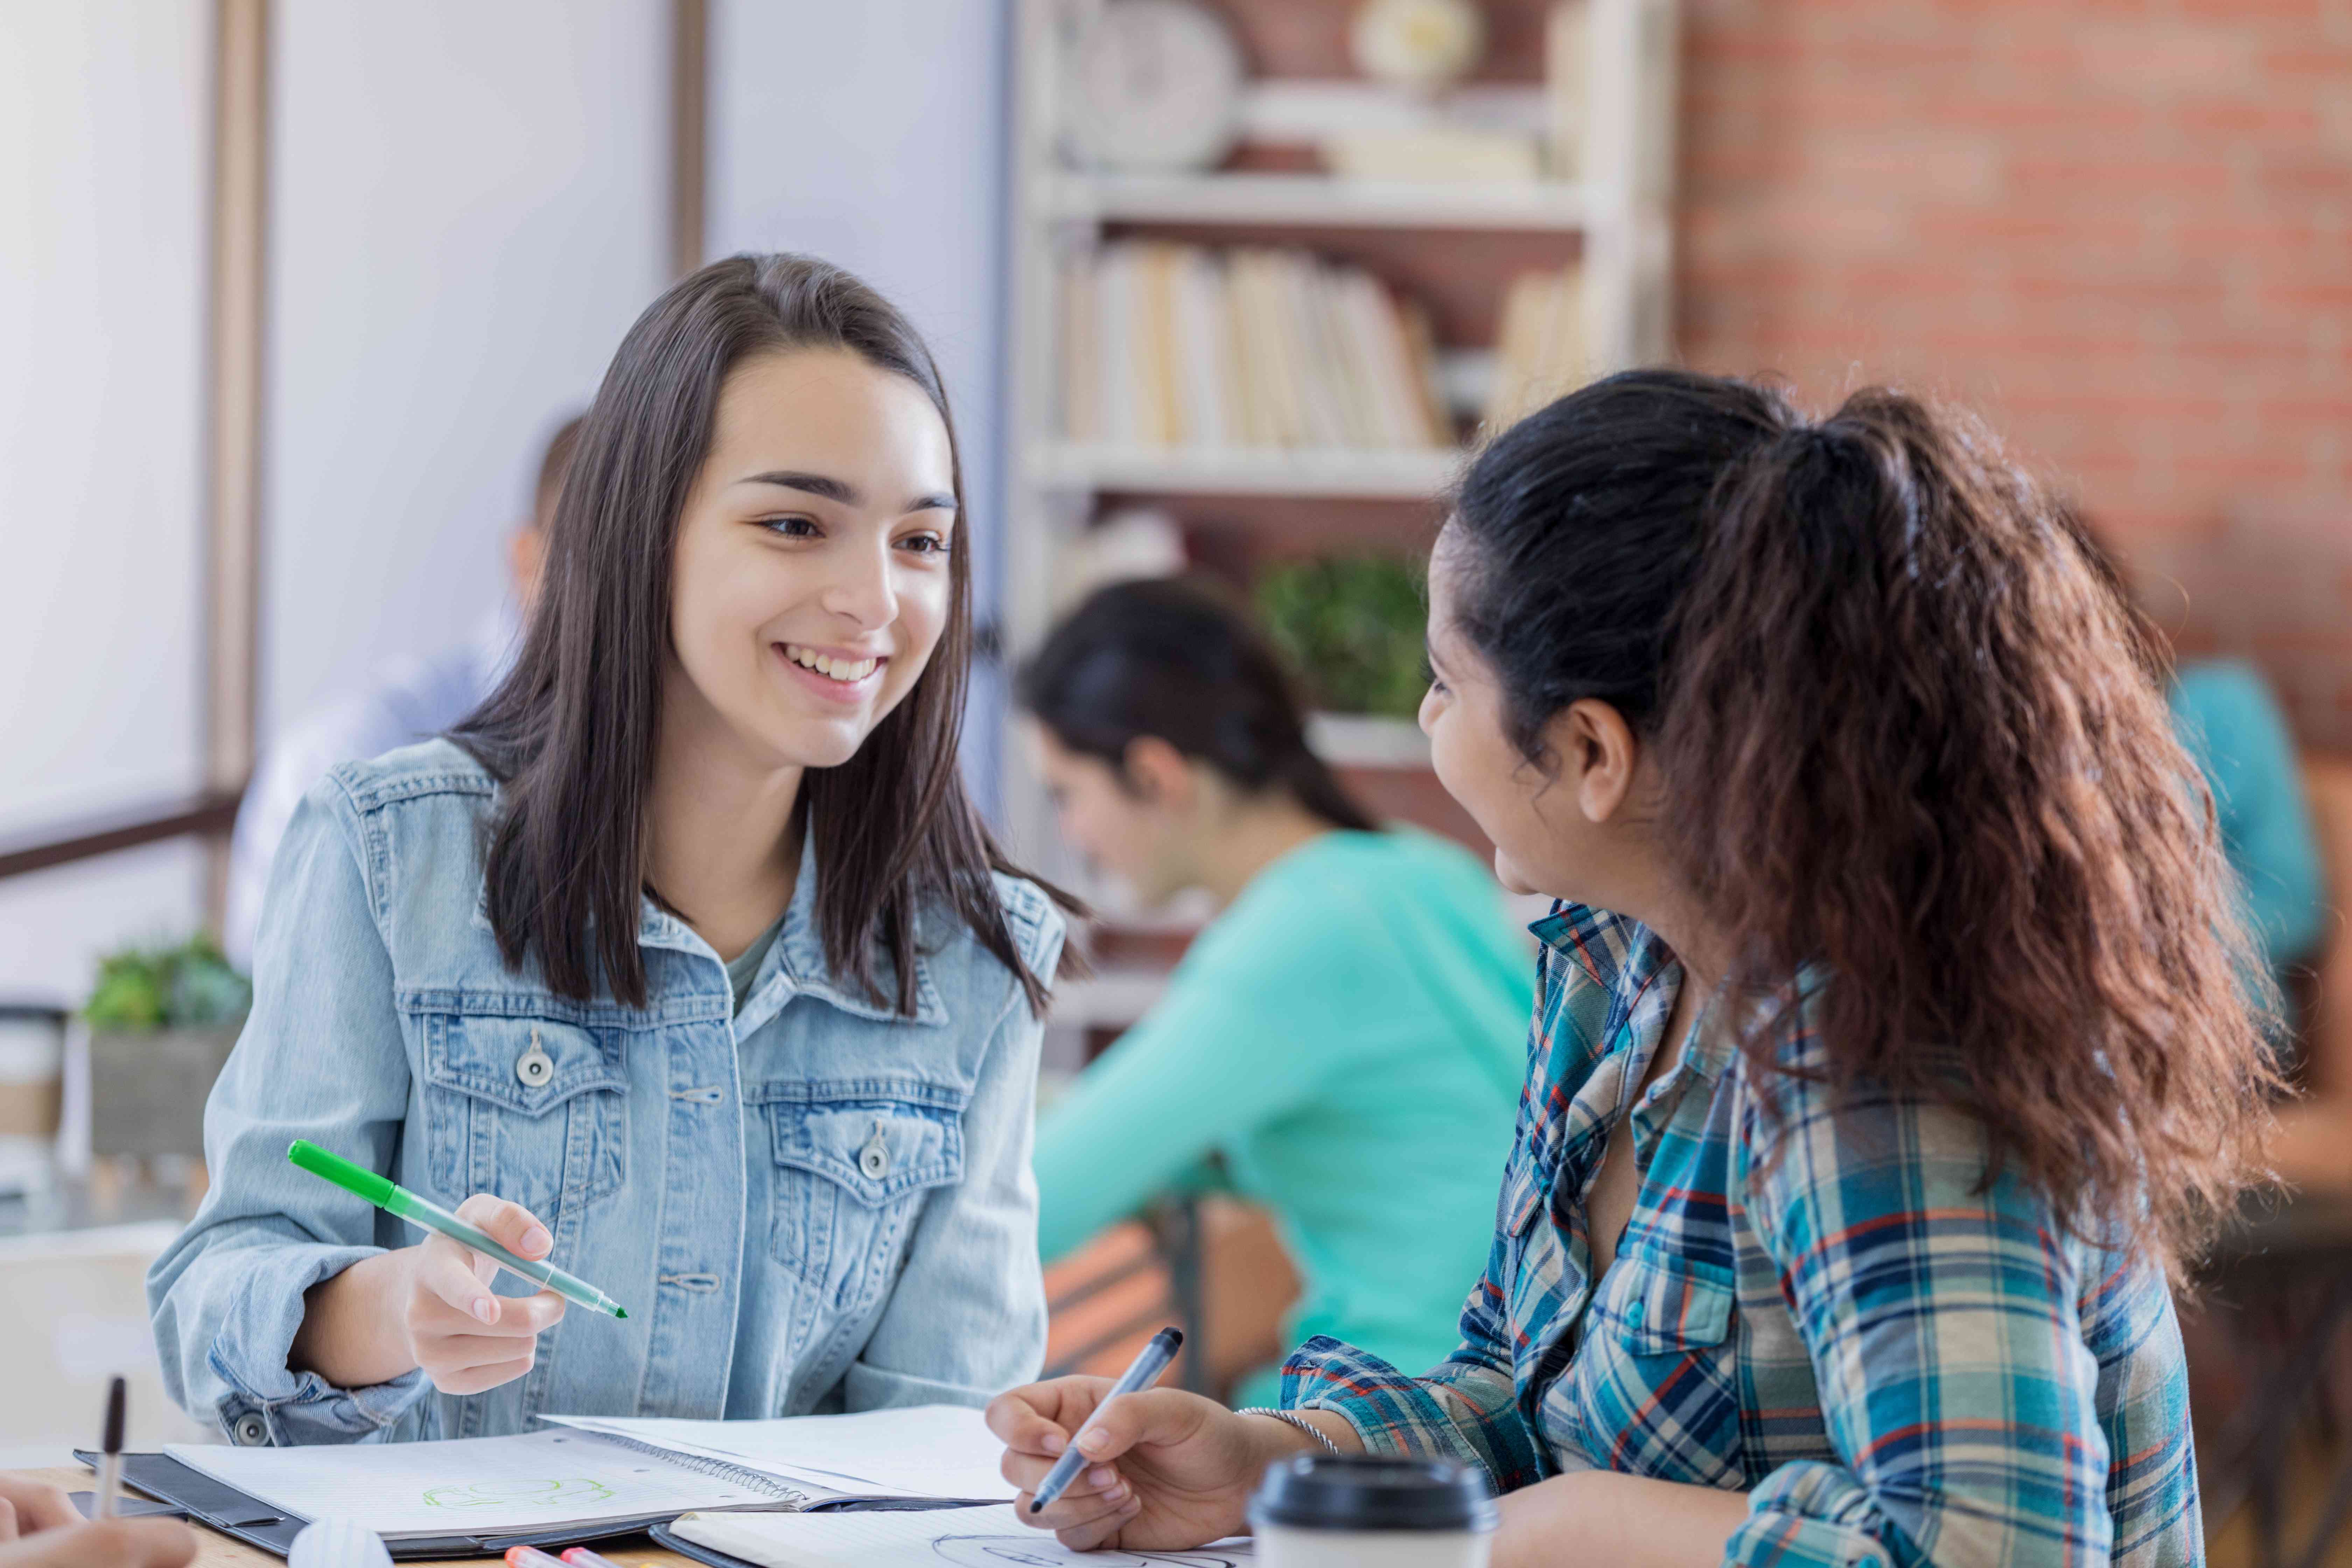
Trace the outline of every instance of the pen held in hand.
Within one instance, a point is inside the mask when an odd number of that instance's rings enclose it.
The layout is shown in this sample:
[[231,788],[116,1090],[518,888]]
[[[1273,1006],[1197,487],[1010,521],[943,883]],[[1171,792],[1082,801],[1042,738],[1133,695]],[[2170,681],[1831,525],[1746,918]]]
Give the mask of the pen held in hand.
[[544,1287],[582,1306],[624,1320],[628,1314],[604,1292],[548,1262],[523,1259],[471,1225],[418,1194],[306,1140],[295,1140],[289,1148],[289,1162],[419,1227],[446,1237],[488,1258],[509,1271]]
[[1028,1511],[1034,1515],[1058,1499],[1088,1459],[1079,1449],[1078,1439],[1115,1398],[1151,1386],[1171,1363],[1184,1340],[1181,1331],[1171,1326],[1156,1333],[1078,1430],[1034,1492]]

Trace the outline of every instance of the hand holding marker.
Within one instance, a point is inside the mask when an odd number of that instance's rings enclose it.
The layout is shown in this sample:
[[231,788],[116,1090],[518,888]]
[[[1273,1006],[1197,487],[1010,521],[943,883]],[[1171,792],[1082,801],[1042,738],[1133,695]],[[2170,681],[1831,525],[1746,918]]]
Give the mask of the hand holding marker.
[[1089,1462],[1077,1445],[1086,1429],[1115,1398],[1150,1387],[1168,1367],[1183,1342],[1182,1331],[1170,1326],[1156,1333],[1072,1436],[1070,1442],[1034,1493],[1028,1511],[1034,1515],[1058,1499],[1083,1467]]
[[290,1163],[341,1187],[409,1223],[448,1237],[522,1278],[527,1279],[582,1306],[625,1320],[627,1312],[600,1289],[548,1262],[524,1259],[453,1214],[383,1177],[304,1140],[295,1140],[287,1152]]

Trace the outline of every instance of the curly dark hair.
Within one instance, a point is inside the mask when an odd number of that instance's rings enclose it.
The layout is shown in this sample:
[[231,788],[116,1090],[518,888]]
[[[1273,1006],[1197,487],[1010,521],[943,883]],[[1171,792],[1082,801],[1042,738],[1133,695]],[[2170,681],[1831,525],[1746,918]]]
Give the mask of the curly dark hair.
[[[1456,552],[1460,629],[1499,675],[1512,739],[1539,766],[1545,721],[1580,698],[1607,700],[1652,749],[1666,794],[1659,828],[1673,873],[1732,941],[1735,983],[1787,997],[1809,966],[1829,978],[1817,1001],[1830,1079],[1843,1089],[1865,1081],[1963,1110],[1986,1131],[1990,1179],[2012,1161],[2070,1233],[2131,1240],[2179,1279],[2256,1169],[2274,1092],[2275,998],[2239,909],[2202,776],[2174,736],[2162,689],[2169,654],[2065,509],[2011,461],[1982,425],[1890,390],[1864,390],[1816,423],[1773,390],[1734,380],[1654,370],[1612,376],[1559,400],[1495,438],[1458,487],[1447,548]],[[1760,1083],[1776,1081],[1769,1029],[1742,1043]]]

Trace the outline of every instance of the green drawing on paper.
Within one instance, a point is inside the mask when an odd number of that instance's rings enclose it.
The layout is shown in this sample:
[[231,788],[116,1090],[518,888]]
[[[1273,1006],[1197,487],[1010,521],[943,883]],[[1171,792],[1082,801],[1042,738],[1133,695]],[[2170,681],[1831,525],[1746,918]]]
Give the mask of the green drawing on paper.
[[446,1485],[428,1489],[422,1495],[425,1506],[456,1509],[469,1509],[507,1505],[541,1506],[563,1509],[607,1500],[614,1495],[612,1488],[597,1480],[582,1478],[565,1479],[500,1481]]

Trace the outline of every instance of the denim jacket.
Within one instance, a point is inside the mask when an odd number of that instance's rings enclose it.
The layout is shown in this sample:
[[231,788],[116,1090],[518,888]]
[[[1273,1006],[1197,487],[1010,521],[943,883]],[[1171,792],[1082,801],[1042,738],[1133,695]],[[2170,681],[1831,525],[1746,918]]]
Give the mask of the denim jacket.
[[[257,946],[254,1010],[205,1110],[210,1191],[187,1229],[149,1271],[148,1294],[167,1387],[186,1409],[247,1445],[488,1436],[526,1429],[539,1413],[745,1418],[930,1402],[977,1403],[1038,1373],[1045,1328],[1030,1158],[1039,1025],[1013,975],[958,923],[932,910],[919,919],[915,1016],[903,1017],[829,973],[814,916],[818,845],[806,849],[791,908],[739,1016],[721,960],[688,925],[647,902],[640,911],[647,1005],[568,1000],[502,963],[486,912],[478,844],[498,795],[495,781],[454,744],[436,741],[338,768],[306,797],[277,856]],[[438,1394],[417,1370],[379,1385],[344,1389],[287,1364],[309,1289],[379,1249],[415,1244],[422,1233],[286,1162],[296,1137],[331,1148],[447,1206],[484,1191],[523,1204],[550,1227],[553,1259],[626,1307],[625,1321],[575,1307],[541,1339],[536,1365],[522,1378],[475,1396]],[[1034,885],[1001,876],[996,882],[1016,944],[1034,972],[1050,975],[1065,934],[1060,916]],[[492,1289],[512,1296],[533,1288],[500,1271]]]

